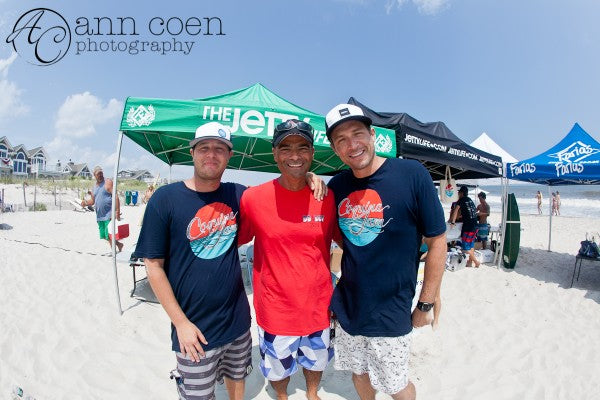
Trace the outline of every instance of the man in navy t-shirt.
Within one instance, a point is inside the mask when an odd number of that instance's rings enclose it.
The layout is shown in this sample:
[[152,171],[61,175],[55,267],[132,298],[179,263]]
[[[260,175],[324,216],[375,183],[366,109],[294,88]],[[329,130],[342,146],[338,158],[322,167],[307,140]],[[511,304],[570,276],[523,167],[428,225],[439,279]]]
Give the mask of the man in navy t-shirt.
[[243,399],[244,379],[251,370],[250,310],[242,279],[237,249],[237,232],[239,221],[239,201],[245,186],[231,183],[221,183],[221,177],[232,154],[229,128],[215,122],[211,122],[198,128],[190,150],[194,164],[194,176],[184,181],[168,185],[157,190],[148,203],[136,250],[137,255],[144,258],[149,281],[156,296],[172,321],[172,348],[176,353],[178,374],[176,376],[180,399],[214,399],[215,382],[225,379],[230,399]]
[[[415,386],[408,379],[408,363],[411,329],[431,323],[431,310],[441,283],[446,253],[445,222],[441,205],[428,172],[419,162],[410,160],[385,159],[375,155],[375,133],[371,126],[371,120],[365,116],[360,108],[349,104],[339,104],[326,115],[327,134],[333,150],[350,168],[333,177],[329,183],[334,193],[338,214],[338,222],[343,235],[342,275],[332,297],[330,308],[337,318],[340,328],[335,340],[335,368],[352,371],[355,388],[362,399],[374,399],[376,391],[382,391],[397,399],[415,399]],[[415,294],[419,250],[423,236],[429,250],[425,266],[425,277],[417,308],[411,313],[412,300]]]

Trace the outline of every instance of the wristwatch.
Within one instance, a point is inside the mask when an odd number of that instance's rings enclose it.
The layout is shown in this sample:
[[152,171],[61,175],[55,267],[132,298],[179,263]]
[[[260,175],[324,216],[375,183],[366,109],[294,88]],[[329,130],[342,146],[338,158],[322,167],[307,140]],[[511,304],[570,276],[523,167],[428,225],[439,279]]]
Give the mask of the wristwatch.
[[419,301],[417,304],[416,309],[417,307],[420,311],[427,312],[428,312],[433,308],[434,304],[435,303],[431,303],[423,302]]

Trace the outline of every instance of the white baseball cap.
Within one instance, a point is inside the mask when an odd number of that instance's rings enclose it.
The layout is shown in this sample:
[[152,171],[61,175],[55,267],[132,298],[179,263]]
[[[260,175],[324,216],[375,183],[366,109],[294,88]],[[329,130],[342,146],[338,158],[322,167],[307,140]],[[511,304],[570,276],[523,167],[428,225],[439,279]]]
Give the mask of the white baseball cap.
[[339,104],[329,111],[326,116],[326,134],[329,140],[332,132],[339,124],[352,120],[357,120],[362,122],[369,126],[373,123],[369,117],[365,116],[362,109],[355,105],[349,104]]
[[233,145],[231,141],[231,132],[228,127],[217,122],[209,122],[197,128],[195,134],[195,138],[189,142],[191,148],[193,147],[199,142],[206,139],[214,139],[219,140],[223,142],[228,146],[230,150],[233,149]]

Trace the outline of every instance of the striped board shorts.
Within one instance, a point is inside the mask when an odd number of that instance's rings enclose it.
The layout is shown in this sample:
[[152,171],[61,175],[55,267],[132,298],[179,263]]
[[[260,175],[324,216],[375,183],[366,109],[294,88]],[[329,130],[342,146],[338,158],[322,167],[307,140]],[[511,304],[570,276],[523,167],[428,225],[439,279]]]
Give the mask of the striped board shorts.
[[220,347],[205,351],[205,357],[200,359],[198,363],[194,362],[189,356],[185,357],[180,352],[176,352],[178,378],[175,377],[180,400],[215,400],[214,394],[216,382],[223,383],[224,377],[234,380],[243,380],[252,370],[251,348],[252,341],[249,330],[232,342]]
[[474,247],[475,239],[476,241],[477,229],[476,231],[468,232],[463,232],[461,235],[461,248],[466,251],[470,250]]

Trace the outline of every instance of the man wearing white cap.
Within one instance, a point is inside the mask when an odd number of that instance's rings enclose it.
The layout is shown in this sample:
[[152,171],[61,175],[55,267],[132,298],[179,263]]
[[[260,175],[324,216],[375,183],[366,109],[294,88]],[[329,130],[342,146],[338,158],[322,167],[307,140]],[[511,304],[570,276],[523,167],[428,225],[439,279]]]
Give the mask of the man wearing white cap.
[[287,387],[291,377],[301,366],[306,382],[306,395],[309,400],[318,400],[318,389],[322,374],[332,356],[332,349],[330,345],[330,322],[328,308],[333,288],[329,264],[331,242],[334,236],[339,240],[333,196],[331,192],[321,201],[316,201],[305,179],[314,158],[313,127],[306,122],[291,118],[275,127],[272,143],[274,159],[281,173],[279,177],[264,184],[249,188],[242,196],[240,207],[243,220],[239,236],[240,243],[245,243],[254,237],[254,257],[253,272],[254,304],[258,329],[261,371],[275,389],[277,399],[287,399]]
[[[334,191],[338,221],[343,240],[342,275],[334,291],[330,306],[338,321],[335,345],[336,369],[351,370],[356,390],[362,400],[373,400],[377,390],[386,393],[396,399],[416,399],[415,387],[408,379],[408,360],[412,327],[420,327],[432,322],[431,311],[442,277],[446,252],[445,223],[442,209],[428,171],[418,162],[413,160],[387,159],[375,155],[375,132],[371,127],[371,121],[358,106],[341,104],[329,111],[326,117],[326,133],[333,150],[349,168],[330,179],[329,186]],[[417,307],[411,314],[411,304],[415,292],[418,264],[418,253],[423,236],[429,250],[425,266],[425,278]]]
[[221,182],[222,175],[233,152],[229,128],[214,121],[197,128],[195,137],[190,143],[190,152],[194,165],[194,174],[192,178],[164,186],[156,190],[147,205],[135,255],[144,258],[149,281],[153,290],[172,322],[172,349],[176,352],[177,368],[175,375],[180,399],[214,399],[215,383],[224,380],[230,399],[243,399],[244,381],[251,369],[250,310],[242,279],[237,247],[239,200],[245,187],[238,184]]

